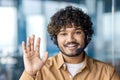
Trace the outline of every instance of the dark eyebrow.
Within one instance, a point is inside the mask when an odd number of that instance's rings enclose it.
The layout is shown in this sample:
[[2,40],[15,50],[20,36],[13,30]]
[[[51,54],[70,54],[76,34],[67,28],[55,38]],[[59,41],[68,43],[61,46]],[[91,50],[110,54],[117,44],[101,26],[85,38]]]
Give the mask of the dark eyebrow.
[[79,28],[75,28],[75,30],[84,30],[82,28],[78,27]]
[[[74,29],[76,30],[84,30],[82,28],[78,27],[76,28]],[[66,28],[62,29],[58,32],[62,32],[66,30]]]

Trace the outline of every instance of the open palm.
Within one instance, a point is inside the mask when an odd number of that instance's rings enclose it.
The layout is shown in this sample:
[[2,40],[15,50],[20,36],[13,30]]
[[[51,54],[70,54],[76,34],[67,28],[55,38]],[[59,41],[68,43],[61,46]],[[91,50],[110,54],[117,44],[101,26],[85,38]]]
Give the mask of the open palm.
[[36,74],[38,70],[40,70],[46,61],[48,57],[48,55],[46,51],[45,55],[43,59],[40,58],[40,38],[38,38],[36,44],[35,48],[34,49],[34,44],[35,40],[34,42],[35,36],[33,35],[32,37],[28,37],[27,39],[27,43],[26,45],[24,41],[22,44],[23,52],[24,53],[23,57],[24,61],[25,71],[31,75],[32,75],[32,76]]

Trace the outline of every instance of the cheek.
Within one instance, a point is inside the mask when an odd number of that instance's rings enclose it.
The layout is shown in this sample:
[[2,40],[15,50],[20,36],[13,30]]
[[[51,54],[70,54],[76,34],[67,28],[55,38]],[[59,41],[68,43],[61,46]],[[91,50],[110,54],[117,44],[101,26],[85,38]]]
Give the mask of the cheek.
[[84,39],[81,41],[83,47],[84,45],[85,47],[85,39]]
[[77,37],[77,41],[82,45],[80,46],[85,46],[85,38],[86,37],[82,36],[78,38]]
[[64,43],[64,39],[60,37],[57,37],[58,46],[59,46]]
[[80,41],[78,42],[83,46],[85,44],[85,40],[83,39],[80,39],[76,41]]
[[86,43],[86,38],[84,37],[82,41],[83,45],[84,47]]

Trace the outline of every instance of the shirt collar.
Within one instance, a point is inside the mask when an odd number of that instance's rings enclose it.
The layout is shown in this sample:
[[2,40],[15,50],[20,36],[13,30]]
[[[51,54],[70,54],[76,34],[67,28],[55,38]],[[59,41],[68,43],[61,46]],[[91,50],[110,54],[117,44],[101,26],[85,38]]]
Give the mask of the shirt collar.
[[[91,70],[91,66],[93,63],[93,59],[89,57],[86,53],[85,51],[84,53],[85,55],[84,64],[81,70],[81,71],[86,68],[89,68],[87,69]],[[65,63],[61,52],[59,52],[57,60],[58,69],[59,69],[63,66],[65,69]]]
[[61,52],[59,52],[57,60],[58,65],[58,69],[62,67],[64,64],[65,63]]
[[88,56],[86,52],[84,52],[85,55],[84,64],[81,70],[81,71],[85,69],[86,67],[90,72],[92,67],[93,61],[93,59]]

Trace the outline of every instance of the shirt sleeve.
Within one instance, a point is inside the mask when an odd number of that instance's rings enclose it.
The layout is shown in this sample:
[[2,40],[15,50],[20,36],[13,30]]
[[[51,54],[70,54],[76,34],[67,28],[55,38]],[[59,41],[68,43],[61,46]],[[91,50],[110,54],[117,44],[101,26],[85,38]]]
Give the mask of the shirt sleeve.
[[26,71],[24,71],[21,76],[19,80],[43,80],[41,74],[39,70],[36,75],[36,76],[33,77],[29,75]]
[[111,80],[120,80],[120,77],[116,71],[114,69],[114,72],[112,76]]
[[19,80],[36,80],[26,72],[24,71],[21,76]]

